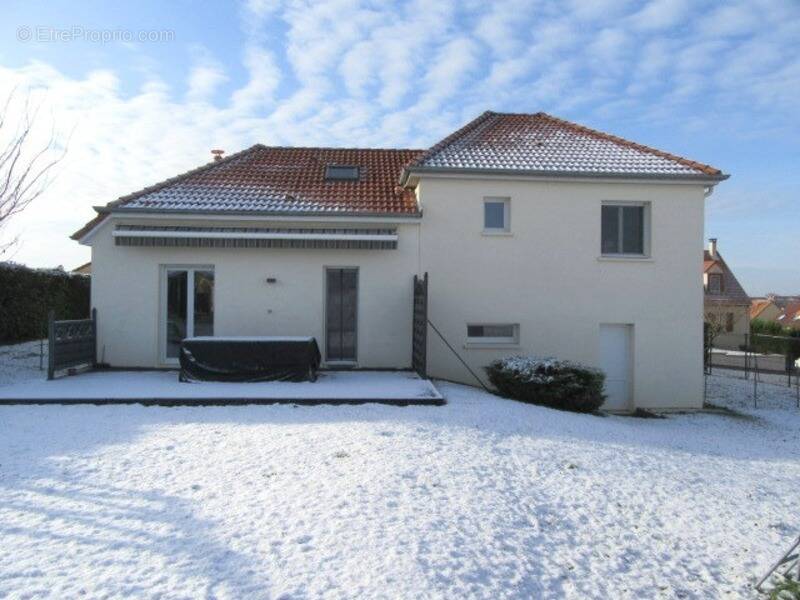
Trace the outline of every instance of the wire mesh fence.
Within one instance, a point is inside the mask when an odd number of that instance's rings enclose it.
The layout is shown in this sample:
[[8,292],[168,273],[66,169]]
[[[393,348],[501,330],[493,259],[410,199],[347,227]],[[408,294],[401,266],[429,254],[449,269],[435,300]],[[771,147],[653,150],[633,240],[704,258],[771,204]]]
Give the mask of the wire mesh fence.
[[797,392],[797,404],[800,409],[800,335],[776,335],[757,333],[738,334],[726,333],[716,335],[706,327],[704,338],[704,366],[706,374],[711,374],[716,370],[737,370],[746,378],[753,381],[753,401],[757,405],[758,398],[758,383],[778,383],[782,380],[788,387],[795,387]]

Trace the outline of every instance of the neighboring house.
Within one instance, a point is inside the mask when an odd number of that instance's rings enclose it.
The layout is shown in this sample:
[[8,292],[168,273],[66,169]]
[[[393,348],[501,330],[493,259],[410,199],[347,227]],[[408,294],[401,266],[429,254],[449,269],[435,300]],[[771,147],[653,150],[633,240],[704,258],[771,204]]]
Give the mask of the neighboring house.
[[773,294],[768,294],[762,298],[754,298],[751,308],[750,315],[751,321],[756,319],[778,323],[783,327],[800,328],[800,296],[789,296]]
[[91,275],[91,262],[87,262],[77,267],[71,271],[73,273]]
[[769,297],[763,298],[752,298],[750,310],[750,320],[751,322],[757,319],[765,321],[775,321],[782,313],[782,309],[775,303],[773,299]]
[[750,299],[717,249],[717,238],[710,238],[708,248],[704,252],[703,276],[704,290],[704,309],[705,321],[715,328],[717,333],[714,339],[714,346],[725,349],[737,349],[746,344],[746,336],[749,332],[751,303]]
[[780,324],[781,326],[793,329],[800,329],[800,302],[788,302],[785,306],[780,315],[776,318],[776,322]]
[[411,365],[413,276],[429,272],[428,317],[438,333],[429,327],[426,369],[430,376],[476,384],[461,359],[485,381],[484,367],[494,358],[515,354],[551,355],[602,367],[607,373],[608,409],[699,408],[702,403],[702,287],[697,274],[704,219],[704,199],[725,176],[720,170],[543,114],[485,113],[426,151],[412,150],[253,147],[96,208],[99,215],[72,237],[92,247],[92,301],[98,312],[100,361],[122,367],[174,367],[181,337],[195,335],[313,335],[319,340],[325,365],[365,368],[407,368]]

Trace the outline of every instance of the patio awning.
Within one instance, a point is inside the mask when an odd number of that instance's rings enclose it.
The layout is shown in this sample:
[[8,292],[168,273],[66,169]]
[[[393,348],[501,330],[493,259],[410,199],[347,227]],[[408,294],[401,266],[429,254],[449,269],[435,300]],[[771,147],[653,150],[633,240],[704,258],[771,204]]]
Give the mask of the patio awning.
[[112,234],[117,246],[164,247],[209,247],[232,248],[310,248],[333,249],[396,249],[398,240],[397,229],[333,228],[265,228],[164,226],[118,225]]

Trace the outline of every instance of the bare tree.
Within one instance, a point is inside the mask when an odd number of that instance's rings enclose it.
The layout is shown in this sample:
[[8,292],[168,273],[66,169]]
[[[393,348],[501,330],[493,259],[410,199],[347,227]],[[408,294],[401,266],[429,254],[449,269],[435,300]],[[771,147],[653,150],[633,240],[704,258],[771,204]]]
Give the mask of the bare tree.
[[[54,129],[51,128],[49,136],[45,141],[40,142],[35,139],[36,126],[40,105],[35,108],[31,108],[30,93],[26,96],[18,116],[13,115],[14,102],[16,98],[16,90],[12,90],[0,110],[0,232],[14,216],[22,212],[45,191],[50,182],[53,169],[65,155],[66,147],[59,150]],[[15,238],[7,242],[0,241],[0,257],[19,241]]]
[[707,310],[704,317],[706,338],[708,346],[713,348],[718,337],[720,335],[725,331],[725,324],[722,312],[714,310]]

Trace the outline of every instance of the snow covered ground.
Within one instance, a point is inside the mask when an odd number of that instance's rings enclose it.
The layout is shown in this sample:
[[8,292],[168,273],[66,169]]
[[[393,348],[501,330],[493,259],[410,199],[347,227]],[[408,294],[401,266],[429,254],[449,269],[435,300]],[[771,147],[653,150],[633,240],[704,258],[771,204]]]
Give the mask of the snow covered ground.
[[40,370],[40,341],[34,341],[11,345],[0,345],[0,385],[47,378],[47,357],[48,345],[46,339],[41,345],[43,353],[42,365],[44,369]]
[[730,414],[683,414],[661,419],[575,415],[504,400],[474,389],[446,383],[437,384],[450,403],[444,407],[334,406],[146,407],[138,406],[0,406],[0,597],[325,598],[512,598],[751,598],[752,585],[800,532],[796,511],[800,494],[800,415],[792,388],[761,384],[759,409],[752,408],[752,383],[725,375],[709,379],[709,401],[738,411]]

